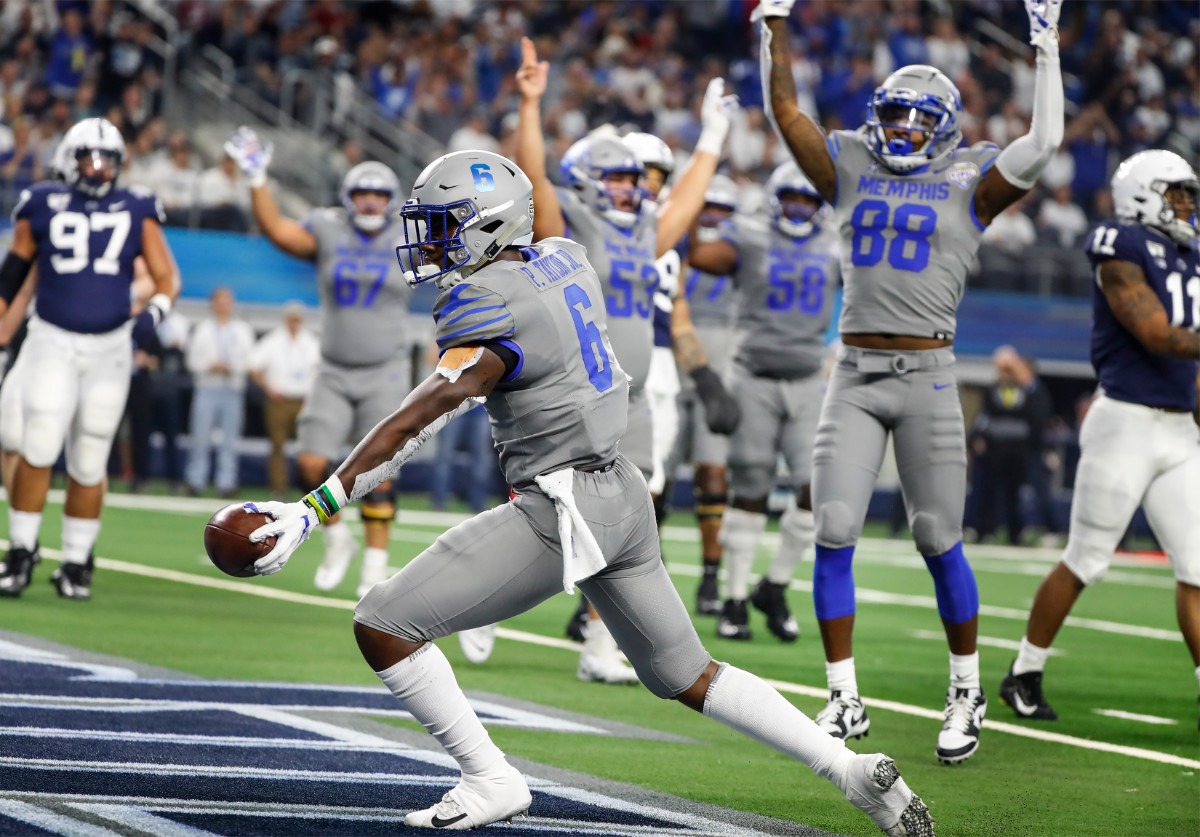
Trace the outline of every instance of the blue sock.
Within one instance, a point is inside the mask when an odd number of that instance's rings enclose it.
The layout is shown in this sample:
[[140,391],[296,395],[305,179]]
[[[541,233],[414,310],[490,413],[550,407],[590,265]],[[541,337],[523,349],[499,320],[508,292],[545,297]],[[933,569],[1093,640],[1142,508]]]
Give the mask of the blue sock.
[[815,561],[813,579],[813,595],[816,615],[819,620],[829,620],[854,614],[856,610],[855,597],[855,586],[852,567],[852,560],[855,549],[854,545],[836,548],[824,547],[818,544],[815,548]]
[[976,616],[979,610],[979,596],[974,574],[964,555],[962,541],[940,555],[923,557],[934,581],[939,614],[944,621],[950,624],[961,624]]

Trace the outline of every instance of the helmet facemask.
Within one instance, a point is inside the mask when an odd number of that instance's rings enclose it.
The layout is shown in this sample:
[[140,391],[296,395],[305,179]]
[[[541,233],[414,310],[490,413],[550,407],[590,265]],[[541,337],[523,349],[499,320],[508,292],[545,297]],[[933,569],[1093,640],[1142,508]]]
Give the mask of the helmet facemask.
[[[962,111],[961,98],[956,88],[943,74],[931,67],[921,65],[903,68],[892,74],[875,92],[868,106],[867,137],[870,149],[888,169],[900,173],[906,173],[934,161],[954,150],[962,140],[957,116]],[[911,133],[915,131],[921,132],[924,138],[920,145],[914,145]],[[889,131],[904,131],[902,135],[889,137]]]

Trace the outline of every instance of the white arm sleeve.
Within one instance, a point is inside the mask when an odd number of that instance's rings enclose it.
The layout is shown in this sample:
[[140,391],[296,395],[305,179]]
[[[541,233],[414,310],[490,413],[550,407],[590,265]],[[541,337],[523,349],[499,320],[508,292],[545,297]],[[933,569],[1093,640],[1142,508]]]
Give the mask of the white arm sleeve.
[[379,485],[398,476],[402,466],[413,456],[417,449],[440,431],[450,421],[483,403],[485,399],[468,398],[455,409],[442,415],[429,424],[399,450],[392,459],[356,477],[348,499],[354,501],[362,498]]
[[1064,95],[1056,40],[1050,43],[1051,48],[1037,48],[1034,102],[1030,131],[1003,149],[996,160],[996,167],[1011,184],[1023,189],[1031,189],[1063,140],[1064,128]]
[[771,104],[770,77],[772,66],[772,60],[770,50],[772,39],[772,34],[766,23],[768,18],[764,17],[760,22],[760,78],[763,101],[763,110],[767,120],[778,138],[782,141],[783,137],[778,124],[774,116]]

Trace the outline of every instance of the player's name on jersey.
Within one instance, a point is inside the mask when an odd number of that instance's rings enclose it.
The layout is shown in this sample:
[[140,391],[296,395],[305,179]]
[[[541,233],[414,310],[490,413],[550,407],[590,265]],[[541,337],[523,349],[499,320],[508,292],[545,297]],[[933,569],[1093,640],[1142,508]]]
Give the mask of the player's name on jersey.
[[655,260],[655,254],[642,243],[634,241],[624,242],[605,239],[604,244],[605,251],[611,256],[615,256],[646,260]]
[[[583,269],[583,265],[568,252],[560,250],[543,254],[538,258],[526,263],[520,268],[525,276],[539,289],[547,287]],[[539,275],[546,281],[539,280]]]
[[950,184],[913,181],[870,176],[871,175],[860,175],[856,192],[862,194],[928,201],[942,201],[950,198]]

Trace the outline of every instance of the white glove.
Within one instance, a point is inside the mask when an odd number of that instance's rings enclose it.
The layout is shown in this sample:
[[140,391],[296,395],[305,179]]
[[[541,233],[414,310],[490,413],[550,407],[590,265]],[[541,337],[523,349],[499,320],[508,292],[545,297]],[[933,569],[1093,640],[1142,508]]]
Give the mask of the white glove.
[[775,17],[788,17],[796,0],[761,0],[758,7],[754,10],[750,19],[752,22],[766,18]]
[[1057,25],[1061,10],[1062,0],[1024,0],[1025,6],[1030,22],[1030,42],[1033,46],[1049,51],[1052,43],[1057,53]]
[[681,261],[678,251],[671,249],[656,260],[655,264],[659,277],[658,290],[669,298],[674,299],[677,295],[679,287],[679,277],[681,269]]
[[240,171],[248,178],[251,188],[265,185],[267,180],[266,171],[273,153],[273,144],[269,143],[263,144],[253,129],[242,125],[224,144],[224,152],[234,160]]
[[739,107],[736,94],[724,95],[725,85],[724,78],[713,78],[709,83],[702,103],[701,114],[702,131],[695,147],[695,151],[707,151],[719,156],[730,127],[732,116]]
[[299,546],[307,540],[319,525],[316,511],[302,502],[285,503],[274,501],[260,503],[245,503],[245,509],[250,512],[264,513],[273,518],[272,522],[263,525],[250,534],[249,540],[257,543],[273,536],[278,538],[272,550],[254,563],[254,572],[258,575],[269,575],[281,570]]

